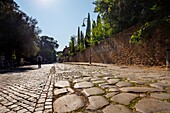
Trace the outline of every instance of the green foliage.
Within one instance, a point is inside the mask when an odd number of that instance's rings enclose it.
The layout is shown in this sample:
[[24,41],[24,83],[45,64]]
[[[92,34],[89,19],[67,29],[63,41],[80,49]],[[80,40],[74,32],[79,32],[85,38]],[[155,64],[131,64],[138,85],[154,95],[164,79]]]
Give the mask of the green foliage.
[[28,57],[35,56],[39,49],[38,48],[38,43],[37,45],[38,39],[38,35],[41,31],[37,26],[38,21],[37,23],[36,19],[34,19],[28,16],[23,12],[18,9],[19,8],[17,4],[12,0],[1,0],[0,3],[0,45],[0,53],[4,53],[7,59],[12,59],[12,56],[14,52],[17,60],[18,59],[21,57]]
[[90,13],[88,13],[87,24],[86,32],[85,39],[85,46],[86,48],[90,46],[90,43],[87,41],[90,40],[91,32],[91,26]]
[[49,63],[57,61],[56,60],[56,53],[55,49],[59,48],[57,47],[59,46],[57,41],[55,40],[54,39],[54,38],[46,36],[41,36],[40,39],[39,44],[40,50],[39,55],[40,53],[43,58],[45,63]]
[[81,30],[81,40],[80,47],[80,51],[84,50],[85,48],[85,40],[83,32]]
[[77,42],[77,51],[80,51],[81,47],[80,48],[81,44],[81,36],[80,27],[78,27],[78,34],[77,39],[78,37]]
[[149,38],[152,34],[154,29],[158,26],[162,25],[163,24],[169,24],[170,22],[169,16],[170,14],[170,1],[168,0],[151,0],[147,1],[139,0],[97,0],[92,3],[95,4],[95,12],[99,13],[102,17],[104,24],[103,26],[105,30],[106,28],[107,35],[113,35],[129,27],[137,24],[141,24],[143,25],[141,29],[134,33],[131,38],[132,38],[131,42],[140,43],[143,41],[144,41]]
[[76,51],[76,44],[75,46],[76,42],[76,36],[71,36],[70,43],[69,42],[70,52],[69,50],[70,55],[74,55]]

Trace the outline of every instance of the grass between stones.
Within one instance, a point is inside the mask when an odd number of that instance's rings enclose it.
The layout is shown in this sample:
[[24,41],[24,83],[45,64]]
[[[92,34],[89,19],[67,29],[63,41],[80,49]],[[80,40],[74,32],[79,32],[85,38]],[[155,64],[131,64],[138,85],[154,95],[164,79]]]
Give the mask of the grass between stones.
[[166,101],[170,103],[170,99],[165,99]]
[[134,99],[129,103],[131,104],[127,105],[128,108],[133,109],[134,109],[134,107],[138,101],[142,99],[142,97],[138,97]]

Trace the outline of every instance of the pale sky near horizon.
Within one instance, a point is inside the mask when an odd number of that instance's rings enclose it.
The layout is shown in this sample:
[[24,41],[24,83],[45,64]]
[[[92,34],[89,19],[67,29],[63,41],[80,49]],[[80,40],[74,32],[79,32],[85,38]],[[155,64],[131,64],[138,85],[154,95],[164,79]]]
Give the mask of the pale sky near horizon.
[[24,12],[30,17],[36,18],[36,19],[38,22],[38,26],[42,31],[43,32],[39,35],[46,35],[52,37],[56,40],[57,40],[59,44],[59,49],[58,47],[57,51],[62,51],[64,47],[69,45],[70,37],[74,35],[77,35],[78,27],[84,32],[85,32],[85,28],[83,28],[81,27],[83,23],[83,19],[87,17],[89,12],[92,20],[96,20],[97,16],[97,14],[93,12],[95,6],[91,3],[96,0],[14,0],[20,7],[19,9]]

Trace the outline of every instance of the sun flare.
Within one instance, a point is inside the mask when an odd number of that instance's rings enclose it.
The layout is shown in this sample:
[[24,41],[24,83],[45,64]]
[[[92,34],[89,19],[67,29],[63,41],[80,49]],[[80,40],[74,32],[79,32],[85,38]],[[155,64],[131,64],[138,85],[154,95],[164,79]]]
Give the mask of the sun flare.
[[35,0],[37,5],[40,7],[51,7],[55,5],[56,5],[56,1],[58,0]]

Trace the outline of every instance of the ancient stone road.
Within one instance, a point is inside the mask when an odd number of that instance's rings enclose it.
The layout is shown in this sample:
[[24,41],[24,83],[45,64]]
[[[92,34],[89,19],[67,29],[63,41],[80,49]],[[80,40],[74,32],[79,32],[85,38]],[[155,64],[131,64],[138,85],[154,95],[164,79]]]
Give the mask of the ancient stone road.
[[30,66],[35,69],[24,72],[16,72],[12,73],[0,74],[0,113],[50,113],[54,112],[59,113],[113,113],[170,113],[170,71],[152,69],[144,68],[123,66],[105,65],[94,65],[90,66],[86,65],[54,64],[49,65],[43,65],[41,69],[36,69],[36,66]]
[[0,113],[31,113],[39,111],[49,112],[51,111],[52,113],[52,100],[53,96],[52,92],[53,88],[52,75],[50,74],[50,70],[53,65],[43,65],[43,68],[39,69],[37,69],[37,66],[32,66],[33,69],[32,70],[28,70],[25,72],[16,72],[12,73],[0,74]]

